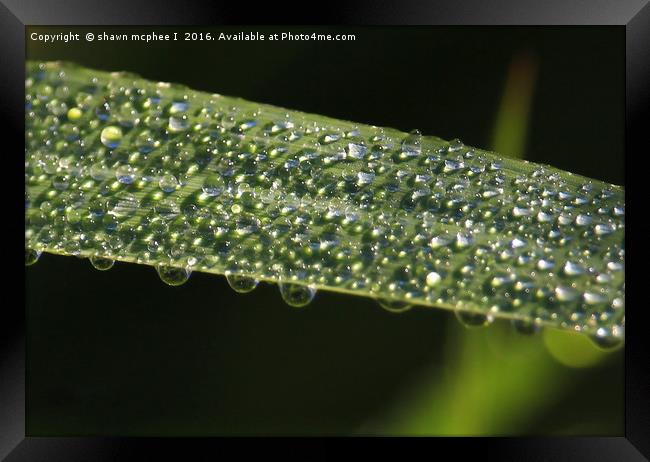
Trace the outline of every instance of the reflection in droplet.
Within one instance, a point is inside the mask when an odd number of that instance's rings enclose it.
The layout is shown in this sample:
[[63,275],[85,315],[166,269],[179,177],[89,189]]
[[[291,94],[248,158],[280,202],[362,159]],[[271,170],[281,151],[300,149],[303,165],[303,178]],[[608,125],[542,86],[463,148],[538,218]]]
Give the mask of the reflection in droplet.
[[42,252],[37,250],[26,248],[25,251],[25,264],[26,266],[30,266],[34,264],[38,261],[40,257]]
[[484,327],[490,325],[494,320],[493,316],[482,313],[465,310],[458,309],[454,311],[457,318],[463,326],[470,328],[479,327]]
[[202,189],[205,194],[211,197],[215,197],[219,195],[224,191],[225,187],[225,182],[221,175],[217,173],[213,173],[206,176],[203,185]]
[[111,259],[107,258],[93,256],[89,258],[90,262],[94,268],[101,271],[105,271],[111,269],[114,265],[115,261]]
[[595,334],[591,335],[590,337],[593,343],[598,347],[603,350],[612,351],[617,349],[623,345],[623,341],[621,337],[613,335],[613,333],[607,328],[602,327],[597,330]]
[[310,286],[292,283],[279,283],[280,292],[283,299],[287,304],[293,307],[303,307],[309,304],[314,298],[316,293],[316,289]]
[[186,282],[189,278],[192,272],[192,271],[186,268],[183,268],[159,264],[155,267],[162,281],[171,286],[179,286]]
[[113,126],[108,126],[101,131],[100,138],[101,142],[108,148],[113,149],[117,147],[120,143],[123,135],[122,131],[119,127]]
[[511,323],[514,329],[519,333],[525,335],[532,335],[538,333],[540,329],[540,326],[536,324],[533,320],[525,319],[512,319]]
[[227,274],[226,277],[228,283],[233,290],[239,293],[247,293],[253,291],[257,286],[259,282],[258,280],[252,277],[235,274]]
[[387,311],[394,313],[402,313],[407,311],[411,309],[412,305],[406,302],[396,300],[384,299],[377,299],[380,306]]

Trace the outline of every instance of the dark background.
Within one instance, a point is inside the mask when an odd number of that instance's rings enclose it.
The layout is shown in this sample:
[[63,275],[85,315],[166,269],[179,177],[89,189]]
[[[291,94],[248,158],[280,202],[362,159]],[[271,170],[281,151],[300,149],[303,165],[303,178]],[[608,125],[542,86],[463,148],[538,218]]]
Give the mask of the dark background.
[[[98,273],[84,260],[44,255],[36,266],[27,269],[27,433],[35,435],[126,434],[350,434],[382,410],[427,367],[446,367],[442,352],[451,331],[459,328],[450,314],[435,310],[414,310],[399,316],[381,310],[373,301],[322,292],[305,311],[285,306],[275,288],[264,284],[250,294],[240,296],[229,289],[224,278],[195,273],[186,285],[174,288],[163,285],[152,268],[119,263],[107,273]],[[536,57],[539,67],[529,124],[526,158],[617,184],[623,184],[624,87],[624,29],[612,27],[564,27],[308,28],[281,27],[271,31],[357,33],[356,42],[203,42],[38,44],[27,39],[27,59],[68,60],[96,69],[134,71],[149,79],[179,82],[198,89],[374,125],[414,129],[448,139],[459,137],[469,145],[489,148],[509,64],[522,50]],[[623,410],[622,351],[595,368],[560,370],[568,385],[554,403],[518,430],[525,434],[581,433],[586,434],[622,434]],[[270,31],[268,27],[191,29],[195,31]],[[73,29],[68,27],[34,27],[27,31],[59,33]],[[145,32],[144,28],[119,28],[112,32]],[[154,31],[191,30],[159,27]]]

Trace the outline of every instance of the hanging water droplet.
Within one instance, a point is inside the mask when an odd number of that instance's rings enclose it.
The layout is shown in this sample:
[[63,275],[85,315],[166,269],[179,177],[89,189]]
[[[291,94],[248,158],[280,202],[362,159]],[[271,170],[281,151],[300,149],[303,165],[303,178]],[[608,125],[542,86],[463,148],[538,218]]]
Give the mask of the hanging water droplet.
[[111,269],[114,265],[115,261],[109,258],[99,257],[94,256],[89,258],[90,262],[94,268],[101,271],[105,271]]
[[228,283],[233,290],[239,293],[247,293],[253,291],[257,286],[259,282],[258,280],[252,277],[235,274],[227,274],[226,277]]
[[100,139],[102,143],[105,146],[111,149],[113,149],[120,145],[123,135],[121,128],[114,126],[108,126],[103,129],[100,135]]
[[490,325],[494,320],[493,316],[478,312],[471,311],[459,309],[455,310],[455,314],[460,323],[466,327],[470,328],[479,327],[484,327]]
[[412,305],[406,302],[397,300],[385,299],[380,298],[376,300],[382,308],[392,313],[402,313],[407,311],[411,309]]
[[316,293],[316,289],[310,286],[292,283],[279,283],[280,292],[282,297],[287,304],[293,307],[303,307],[309,304],[314,298]]
[[525,335],[532,335],[538,333],[541,327],[533,321],[529,319],[512,319],[511,323],[514,329],[519,333]]
[[162,281],[171,286],[179,286],[186,282],[189,278],[192,272],[190,269],[164,265],[163,264],[159,264],[155,267]]
[[25,248],[25,264],[26,266],[30,266],[34,264],[38,261],[40,257],[42,252],[34,249]]
[[618,349],[619,347],[623,345],[623,341],[621,337],[616,336],[607,328],[602,327],[597,329],[596,333],[590,336],[593,343],[602,350],[611,351]]

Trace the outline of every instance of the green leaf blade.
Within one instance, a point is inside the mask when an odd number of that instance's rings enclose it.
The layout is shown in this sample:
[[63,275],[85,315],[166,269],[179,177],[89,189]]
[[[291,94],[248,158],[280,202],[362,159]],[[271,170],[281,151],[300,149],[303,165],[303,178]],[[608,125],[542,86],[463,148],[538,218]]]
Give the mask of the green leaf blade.
[[89,70],[68,63],[29,63],[26,69],[26,248],[52,253],[103,258],[169,268],[244,276],[257,280],[336,291],[380,299],[386,305],[437,307],[456,310],[462,319],[500,317],[585,332],[602,340],[624,339],[624,188],[541,165],[507,158],[454,141],[354,123],[196,91],[181,86],[151,82],[134,75]]

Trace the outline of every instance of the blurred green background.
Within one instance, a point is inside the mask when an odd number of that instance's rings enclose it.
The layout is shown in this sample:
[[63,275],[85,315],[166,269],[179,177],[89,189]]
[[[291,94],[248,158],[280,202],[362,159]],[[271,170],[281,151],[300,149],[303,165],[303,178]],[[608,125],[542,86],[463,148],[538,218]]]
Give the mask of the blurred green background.
[[[119,263],[103,274],[81,259],[44,255],[36,266],[27,268],[27,433],[31,435],[340,435],[623,435],[623,348],[606,354],[581,336],[548,330],[533,336],[520,335],[505,321],[483,329],[464,329],[448,311],[417,309],[401,314],[387,313],[371,300],[321,292],[305,310],[286,307],[274,286],[262,284],[252,294],[235,294],[221,277],[195,273],[181,288],[163,285],[152,268]],[[364,123],[431,134],[543,163],[623,185],[624,87],[624,28],[612,27],[447,27],[424,28],[252,27],[231,28],[27,27],[27,60],[69,60],[95,69],[133,71],[149,79],[180,82],[193,88]],[[355,33],[355,42],[78,42],[46,44],[29,40],[30,32],[53,33],[70,31],[81,33],[231,32]]]

